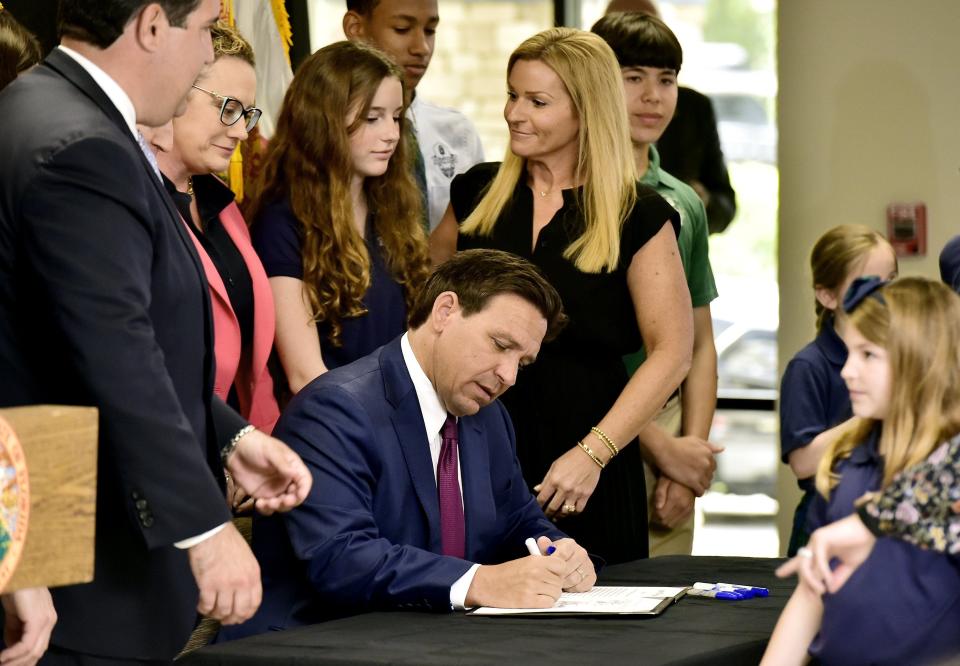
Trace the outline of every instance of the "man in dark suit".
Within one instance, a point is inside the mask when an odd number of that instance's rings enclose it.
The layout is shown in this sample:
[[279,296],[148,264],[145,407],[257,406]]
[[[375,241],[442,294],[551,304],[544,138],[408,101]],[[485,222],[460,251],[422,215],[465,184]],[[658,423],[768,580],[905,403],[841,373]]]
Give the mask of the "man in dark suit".
[[[97,406],[100,412],[95,573],[93,583],[53,590],[53,601],[59,615],[45,663],[90,663],[169,660],[182,648],[196,620],[195,609],[228,623],[244,621],[257,609],[261,593],[258,564],[230,520],[223,488],[224,466],[264,512],[290,509],[305,497],[312,481],[300,458],[279,441],[254,430],[213,395],[212,319],[203,271],[184,226],[138,140],[134,124],[162,125],[172,117],[204,64],[213,61],[210,28],[219,16],[219,0],[62,0],[61,9],[62,44],[44,62],[0,93],[0,113],[6,122],[0,140],[0,326],[0,407],[44,402]],[[7,617],[7,629],[16,627],[16,617]]]
[[[595,583],[595,570],[586,552],[547,520],[524,482],[515,453],[515,438],[509,416],[497,397],[514,384],[519,367],[534,362],[542,341],[557,334],[564,319],[558,294],[531,264],[516,256],[493,250],[476,250],[459,253],[437,270],[416,299],[407,333],[368,356],[319,377],[292,399],[276,430],[302,456],[318,482],[304,504],[283,518],[258,519],[254,527],[254,546],[264,574],[264,604],[251,622],[227,631],[227,638],[311,623],[352,612],[399,608],[444,611],[472,606],[549,607],[563,590],[585,591]],[[541,552],[553,545],[557,551],[546,557],[526,556],[524,541],[537,536]]]

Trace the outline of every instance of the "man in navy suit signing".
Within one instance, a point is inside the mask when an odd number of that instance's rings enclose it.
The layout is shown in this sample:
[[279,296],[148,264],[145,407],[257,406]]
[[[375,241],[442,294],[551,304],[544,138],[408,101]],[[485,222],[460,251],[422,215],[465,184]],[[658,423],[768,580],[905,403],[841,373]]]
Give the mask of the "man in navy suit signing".
[[[514,384],[519,368],[534,362],[543,340],[555,336],[565,321],[559,296],[532,264],[513,255],[488,249],[458,253],[431,276],[410,313],[408,332],[365,358],[322,375],[294,397],[274,432],[302,456],[316,481],[305,503],[284,517],[256,519],[253,544],[263,572],[264,600],[258,616],[230,633],[230,637],[305,624],[352,612],[404,608],[444,612],[473,606],[550,607],[563,591],[587,591],[597,578],[588,553],[546,519],[524,482],[516,456],[513,425],[497,397]],[[528,556],[523,542],[534,536],[542,553],[554,546],[551,556]]]

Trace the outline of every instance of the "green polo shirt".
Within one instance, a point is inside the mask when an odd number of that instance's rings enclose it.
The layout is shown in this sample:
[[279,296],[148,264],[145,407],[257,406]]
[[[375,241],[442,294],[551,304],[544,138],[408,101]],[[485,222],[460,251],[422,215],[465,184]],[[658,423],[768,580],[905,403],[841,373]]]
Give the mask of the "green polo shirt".
[[[677,210],[681,217],[681,228],[678,238],[678,245],[693,308],[705,306],[719,296],[709,259],[708,230],[705,208],[700,198],[692,188],[660,168],[660,157],[654,145],[649,148],[649,166],[639,182],[652,188]],[[632,375],[645,358],[645,352],[642,348],[639,352],[623,357],[628,373]]]

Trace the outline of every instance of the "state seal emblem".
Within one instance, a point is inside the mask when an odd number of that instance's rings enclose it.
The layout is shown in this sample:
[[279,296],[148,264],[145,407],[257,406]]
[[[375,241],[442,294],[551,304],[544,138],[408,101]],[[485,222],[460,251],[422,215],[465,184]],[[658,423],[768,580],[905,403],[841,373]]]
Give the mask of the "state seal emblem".
[[26,538],[30,503],[29,481],[25,456],[19,440],[7,421],[0,417],[0,590],[4,590],[15,570],[20,558]]

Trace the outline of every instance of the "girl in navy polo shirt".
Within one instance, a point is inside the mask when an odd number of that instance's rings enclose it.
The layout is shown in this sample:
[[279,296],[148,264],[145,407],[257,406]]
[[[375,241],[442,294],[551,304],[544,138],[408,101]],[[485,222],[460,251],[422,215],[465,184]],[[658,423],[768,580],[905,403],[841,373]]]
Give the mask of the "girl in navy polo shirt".
[[[943,443],[960,435],[960,298],[943,283],[911,277],[888,284],[872,277],[855,280],[843,303],[847,314],[842,336],[850,353],[841,373],[848,387],[854,416],[824,455],[816,474],[817,495],[810,509],[810,530],[851,515],[858,497],[888,485],[895,474],[924,460]],[[822,598],[805,585],[798,586],[779,619],[762,664],[801,664],[808,653],[826,664],[879,664],[934,663],[960,652],[960,564],[956,556],[919,548],[902,540],[884,537],[841,589]]]
[[840,225],[829,230],[818,239],[811,253],[810,261],[816,300],[817,336],[790,361],[783,375],[780,393],[780,431],[782,460],[790,465],[804,494],[796,509],[793,528],[787,553],[792,557],[807,541],[809,534],[806,530],[807,509],[814,494],[813,476],[824,451],[837,433],[837,427],[851,418],[850,401],[840,373],[847,356],[846,348],[835,330],[835,312],[844,293],[856,277],[873,274],[889,281],[897,275],[897,261],[893,249],[881,234],[863,225]]

